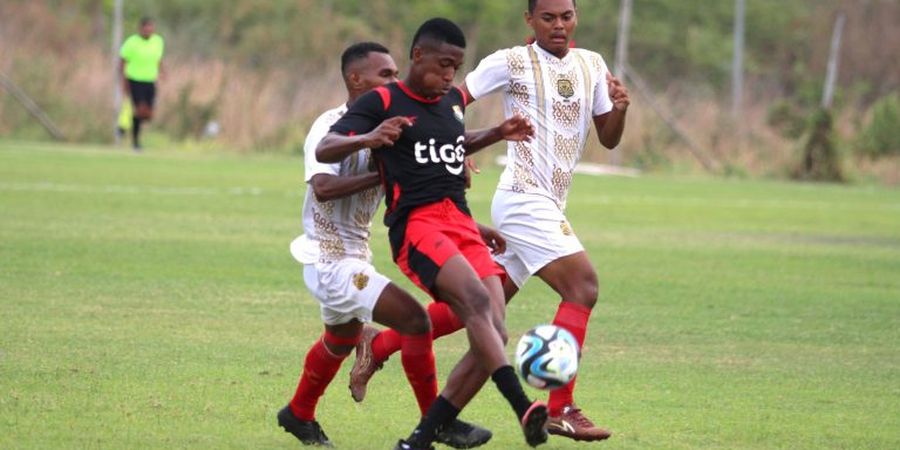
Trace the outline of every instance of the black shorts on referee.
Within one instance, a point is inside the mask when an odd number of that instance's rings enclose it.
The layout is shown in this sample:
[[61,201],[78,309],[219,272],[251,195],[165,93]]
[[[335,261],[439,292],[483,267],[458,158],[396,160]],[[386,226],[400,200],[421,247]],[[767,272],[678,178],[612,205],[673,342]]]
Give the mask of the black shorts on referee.
[[128,79],[127,81],[129,85],[130,93],[133,105],[136,107],[142,103],[149,105],[152,108],[154,104],[156,93],[155,83],[151,82],[144,82]]

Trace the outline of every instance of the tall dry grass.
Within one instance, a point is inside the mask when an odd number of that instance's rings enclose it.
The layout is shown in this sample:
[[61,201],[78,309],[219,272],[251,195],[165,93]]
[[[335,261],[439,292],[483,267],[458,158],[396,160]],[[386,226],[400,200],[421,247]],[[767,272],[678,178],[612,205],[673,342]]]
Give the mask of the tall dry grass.
[[[213,117],[221,126],[222,133],[217,139],[222,145],[247,151],[262,146],[283,146],[287,136],[296,141],[302,139],[303,131],[318,111],[345,101],[337,68],[333,67],[317,76],[294,73],[285,70],[255,71],[222,61],[186,57],[177,51],[170,51],[165,60],[166,74],[158,83],[157,127],[170,130],[182,126],[180,122],[193,120],[190,109],[182,111],[176,109],[184,96],[191,107],[211,107],[215,112]],[[109,48],[97,44],[94,24],[66,20],[42,2],[0,5],[0,68],[40,106],[62,130],[68,140],[103,142],[111,139],[116,115],[113,98],[118,85]],[[11,97],[4,95],[0,100],[0,135],[41,136],[40,128]]]
[[[222,132],[209,142],[209,146],[248,151],[268,149],[300,151],[308,126],[319,113],[346,100],[337,60],[323,68],[317,64],[299,65],[300,69],[277,68],[258,70],[220,59],[193,57],[190,53],[171,47],[166,58],[167,76],[159,82],[157,119],[149,130],[200,140],[206,120],[216,120]],[[715,173],[781,177],[798,159],[799,141],[782,136],[767,123],[774,98],[763,79],[750,80],[745,106],[738,121],[729,116],[730,108],[712,88],[673,82],[667,86],[652,86],[651,98],[670,114],[684,134],[675,133],[649,106],[632,84],[632,103],[628,116],[627,131],[620,146],[621,162],[651,170],[704,171],[683,136],[694,142],[693,149],[713,161]],[[110,142],[114,123],[113,91],[117,84],[112,66],[113,62],[102,23],[66,19],[42,2],[0,3],[0,69],[23,87],[61,128],[70,141]],[[8,95],[0,97],[0,136],[44,137],[43,132]],[[471,110],[467,122],[475,128],[491,124],[502,118],[502,106],[497,98],[484,100]],[[850,108],[836,120],[838,134],[849,143],[862,123]],[[877,174],[882,179],[900,179],[896,162],[878,163],[854,161],[855,165]],[[584,159],[594,162],[611,163],[613,154],[600,147],[593,132]],[[402,51],[394,52],[402,71],[406,62]],[[479,159],[485,160],[503,149],[500,145]]]

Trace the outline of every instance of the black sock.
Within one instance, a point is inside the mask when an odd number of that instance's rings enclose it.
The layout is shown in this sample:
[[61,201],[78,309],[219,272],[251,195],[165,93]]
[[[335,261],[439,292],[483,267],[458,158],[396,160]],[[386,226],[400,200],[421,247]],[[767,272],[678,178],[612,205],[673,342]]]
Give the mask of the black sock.
[[141,122],[141,119],[135,116],[134,115],[133,120],[132,132],[133,142],[133,146],[139,146],[139,138]]
[[494,372],[491,377],[498,389],[507,400],[515,411],[520,421],[531,406],[532,402],[526,395],[512,366],[507,365],[501,367]]
[[434,440],[439,427],[454,420],[458,415],[460,410],[443,397],[439,395],[435,400],[413,432],[407,440],[408,443],[414,447],[428,448]]

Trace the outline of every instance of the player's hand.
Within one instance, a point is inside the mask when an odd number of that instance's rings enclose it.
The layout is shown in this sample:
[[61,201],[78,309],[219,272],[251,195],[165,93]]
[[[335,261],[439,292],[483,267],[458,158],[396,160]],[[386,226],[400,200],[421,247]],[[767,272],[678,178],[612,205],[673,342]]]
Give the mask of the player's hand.
[[496,255],[504,253],[506,249],[506,241],[496,229],[483,225],[479,225],[479,231],[485,243],[491,250],[492,254]]
[[472,183],[472,174],[480,174],[480,170],[474,160],[470,157],[465,157],[465,165],[466,189],[470,188]]
[[613,101],[614,109],[624,112],[627,111],[630,104],[630,98],[627,90],[618,78],[614,77],[611,73],[607,72],[606,77],[610,99]]
[[403,116],[397,116],[385,120],[380,125],[370,132],[364,135],[363,142],[367,148],[373,149],[393,146],[402,133],[404,127],[412,126],[412,120]]
[[516,114],[511,117],[500,124],[498,128],[503,140],[514,141],[524,141],[529,142],[534,135],[535,131],[533,126],[528,118],[519,114]]

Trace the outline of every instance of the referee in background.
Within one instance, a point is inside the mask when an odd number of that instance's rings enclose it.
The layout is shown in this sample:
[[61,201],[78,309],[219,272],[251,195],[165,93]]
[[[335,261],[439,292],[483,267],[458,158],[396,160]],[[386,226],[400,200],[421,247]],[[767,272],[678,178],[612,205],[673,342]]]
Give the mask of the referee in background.
[[162,65],[162,59],[164,52],[164,40],[160,35],[156,34],[154,21],[148,17],[143,17],[140,22],[139,33],[130,36],[123,44],[120,51],[120,69],[122,85],[126,95],[130,97],[133,105],[132,145],[135,151],[141,151],[140,138],[141,122],[152,120],[154,102],[156,94],[156,82],[164,72]]

